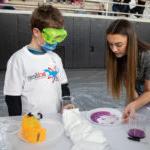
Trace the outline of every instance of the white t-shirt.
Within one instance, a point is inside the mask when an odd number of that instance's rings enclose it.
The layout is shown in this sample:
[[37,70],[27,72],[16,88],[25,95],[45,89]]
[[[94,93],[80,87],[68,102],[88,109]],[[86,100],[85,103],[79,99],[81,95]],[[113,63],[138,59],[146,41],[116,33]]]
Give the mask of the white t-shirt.
[[4,95],[8,95],[17,96],[21,95],[22,103],[22,109],[23,113],[34,112],[40,112],[44,114],[46,114],[57,113],[60,107],[60,100],[62,92],[61,91],[61,84],[68,83],[67,79],[65,71],[64,71],[61,59],[56,53],[52,52],[46,53],[42,55],[35,55],[28,51],[27,46],[25,46],[20,50],[13,54],[9,60],[7,65],[7,69],[5,77],[4,88]]

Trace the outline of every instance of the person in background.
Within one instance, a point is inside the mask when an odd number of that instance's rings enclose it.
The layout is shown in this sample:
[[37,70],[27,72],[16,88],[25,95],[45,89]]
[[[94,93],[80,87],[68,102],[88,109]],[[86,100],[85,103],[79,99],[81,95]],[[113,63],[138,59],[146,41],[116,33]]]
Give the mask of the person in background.
[[123,120],[128,121],[130,115],[132,115],[139,109],[150,102],[150,44],[146,44],[145,42],[140,41],[136,34],[132,25],[129,21],[122,19],[118,19],[111,23],[106,32],[107,50],[107,82],[108,90],[113,94],[111,95],[115,98],[119,98],[121,93],[122,85],[124,85],[125,86],[127,95],[128,103],[124,110],[123,116]]
[[[128,13],[129,13],[130,10],[129,5],[130,0],[123,0],[123,3],[126,3],[122,5],[121,12]],[[127,14],[126,16],[128,16]]]
[[56,113],[60,111],[60,100],[62,96],[70,95],[70,91],[68,85],[68,81],[62,63],[61,59],[54,51],[59,43],[60,43],[67,37],[67,32],[64,28],[64,19],[62,15],[58,9],[50,5],[42,5],[35,9],[31,16],[31,20],[32,38],[30,43],[19,50],[12,55],[9,60],[7,64],[7,68],[5,76],[4,89],[5,100],[8,107],[8,111],[10,116],[21,115],[25,113],[34,112],[39,112],[43,114],[47,114]]
[[[115,12],[120,12],[121,10],[121,4],[118,3],[121,3],[121,0],[113,0],[113,2],[115,2],[112,6],[112,11]],[[114,13],[115,17],[117,14],[118,13]]]
[[[138,0],[138,3],[137,3],[138,5],[142,5],[142,6],[137,6],[130,10],[130,13],[134,13],[134,14],[138,13],[139,15],[142,15],[144,11],[145,7],[146,0]],[[142,17],[137,15],[137,17]],[[144,6],[142,7],[142,6]]]
[[[120,12],[120,14],[114,14],[117,15],[123,15],[128,16],[128,14],[123,14],[125,13],[129,13],[129,11],[130,9],[128,4],[130,0],[113,0],[113,2],[118,2],[118,4],[113,4],[112,9],[114,12]],[[120,4],[119,5],[119,3],[120,3]]]
[[14,7],[7,4],[8,2],[8,0],[0,0],[0,9],[5,9],[14,10],[15,8]]

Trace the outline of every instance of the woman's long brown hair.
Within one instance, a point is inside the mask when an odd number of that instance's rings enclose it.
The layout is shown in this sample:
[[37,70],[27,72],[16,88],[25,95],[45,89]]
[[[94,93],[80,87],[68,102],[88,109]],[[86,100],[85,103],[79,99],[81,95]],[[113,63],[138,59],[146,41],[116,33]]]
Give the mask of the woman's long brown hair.
[[127,36],[127,44],[126,51],[127,51],[126,55],[121,58],[117,58],[112,51],[109,46],[108,41],[107,44],[107,57],[106,61],[107,67],[107,85],[108,89],[112,94],[113,97],[118,99],[120,96],[122,85],[123,84],[125,84],[128,101],[129,102],[134,100],[135,85],[136,79],[136,71],[138,60],[138,51],[141,50],[148,50],[150,47],[149,45],[138,40],[136,33],[132,25],[128,20],[123,19],[119,19],[112,22],[112,23],[108,28],[106,32],[106,36],[110,34],[118,34]]

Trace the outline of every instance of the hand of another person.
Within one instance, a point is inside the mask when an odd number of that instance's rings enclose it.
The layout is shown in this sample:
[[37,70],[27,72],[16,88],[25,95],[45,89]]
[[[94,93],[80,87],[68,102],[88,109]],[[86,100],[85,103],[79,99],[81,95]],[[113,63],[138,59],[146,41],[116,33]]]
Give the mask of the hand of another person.
[[128,122],[129,118],[129,117],[134,115],[136,110],[135,103],[136,102],[132,102],[130,103],[125,107],[122,118],[123,120],[123,122]]

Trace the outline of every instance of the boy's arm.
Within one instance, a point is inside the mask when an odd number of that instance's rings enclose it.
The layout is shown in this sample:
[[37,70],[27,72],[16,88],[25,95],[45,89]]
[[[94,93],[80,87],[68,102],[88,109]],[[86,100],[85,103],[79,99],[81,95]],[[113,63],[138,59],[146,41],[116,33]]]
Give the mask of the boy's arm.
[[64,84],[61,85],[62,91],[62,96],[70,96],[70,90],[68,86],[68,83]]
[[22,114],[22,107],[21,96],[13,96],[7,95],[6,94],[5,99],[8,109],[9,116],[17,116]]
[[55,53],[51,53],[53,54],[53,58],[57,64],[57,66],[59,69],[58,76],[56,77],[58,77],[61,84],[62,96],[70,96],[70,91],[68,86],[68,82],[65,70],[64,70],[61,58]]

